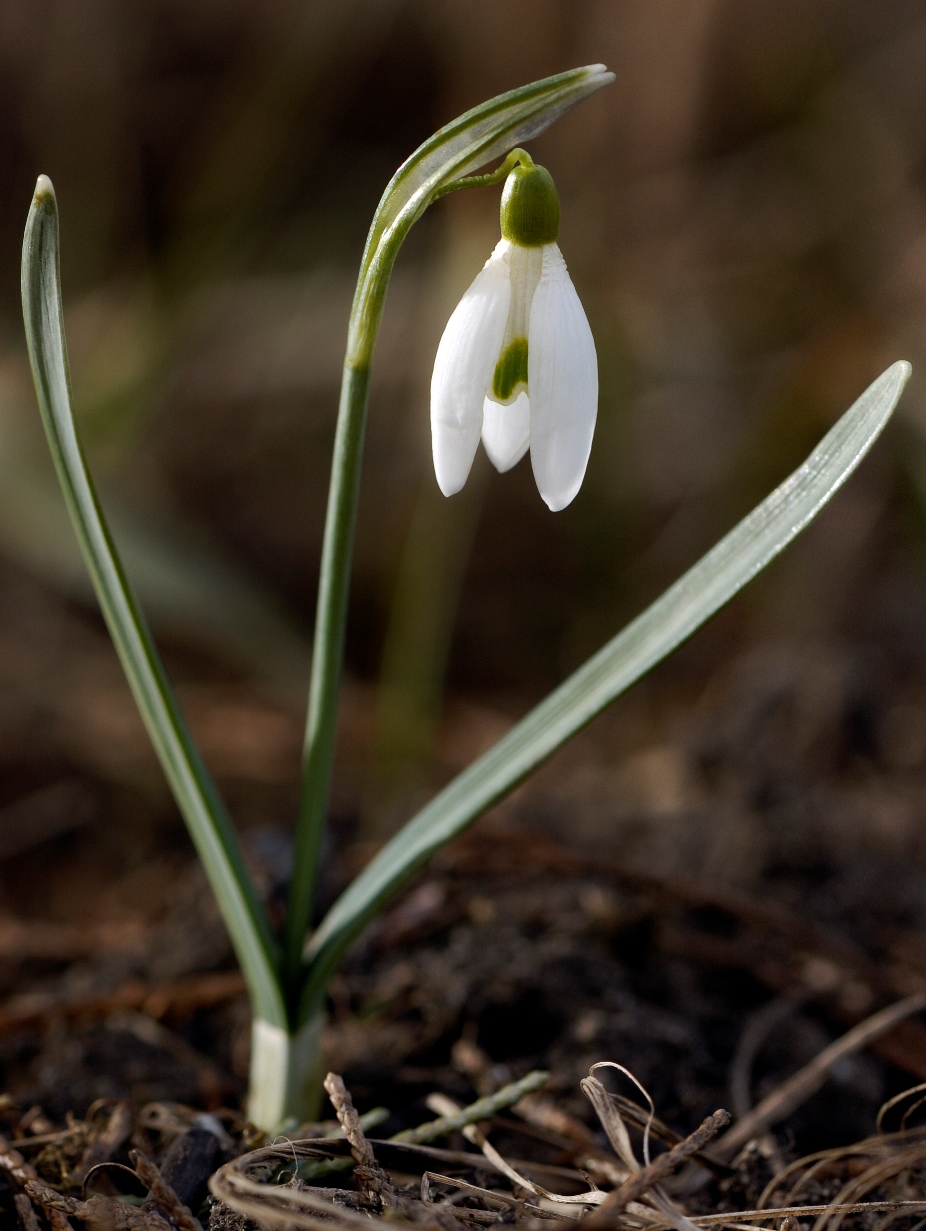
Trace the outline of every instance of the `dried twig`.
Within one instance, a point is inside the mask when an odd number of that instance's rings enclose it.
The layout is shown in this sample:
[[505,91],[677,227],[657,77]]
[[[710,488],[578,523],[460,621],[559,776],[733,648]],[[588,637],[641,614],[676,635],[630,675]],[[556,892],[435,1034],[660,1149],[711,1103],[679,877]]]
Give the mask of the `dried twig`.
[[125,1204],[114,1198],[96,1194],[85,1202],[59,1193],[38,1180],[31,1180],[24,1186],[30,1198],[40,1206],[53,1227],[55,1218],[62,1220],[59,1225],[70,1229],[69,1214],[84,1222],[90,1231],[170,1231],[169,1224],[158,1212]]
[[131,1108],[127,1103],[120,1102],[116,1104],[105,1127],[101,1130],[94,1133],[78,1164],[67,1178],[68,1184],[76,1187],[82,1184],[90,1171],[99,1164],[108,1161],[126,1140],[132,1131],[133,1119]]
[[168,1222],[179,1231],[203,1231],[200,1222],[182,1202],[169,1184],[163,1179],[157,1166],[139,1149],[135,1149],[130,1152],[131,1162],[141,1182],[148,1188],[151,1197],[166,1217]]
[[621,1186],[610,1193],[606,1199],[587,1220],[588,1225],[594,1227],[610,1226],[614,1218],[625,1210],[631,1201],[635,1201],[661,1180],[670,1175],[685,1161],[700,1151],[732,1118],[727,1111],[719,1110],[704,1120],[698,1129],[668,1151],[657,1157],[652,1163],[638,1170],[628,1177]]
[[738,1120],[748,1115],[752,1107],[751,1090],[752,1068],[757,1055],[772,1031],[809,999],[810,994],[805,989],[785,993],[771,1000],[751,1015],[738,1041],[729,1076],[730,1096],[733,1112]]
[[[38,1175],[34,1167],[23,1158],[21,1154],[0,1138],[0,1165],[19,1185],[28,1189],[29,1184],[38,1180]],[[65,1213],[57,1209],[46,1209],[42,1206],[52,1231],[73,1231]]]
[[492,1191],[469,1183],[457,1177],[448,1177],[436,1172],[427,1171],[422,1175],[421,1188],[421,1201],[431,1205],[430,1183],[434,1182],[453,1187],[459,1191],[478,1196],[485,1201],[497,1203],[508,1209],[525,1211],[539,1218],[560,1220],[564,1218],[572,1219],[571,1215],[556,1213],[507,1194]]
[[379,1208],[396,1203],[396,1192],[389,1177],[377,1161],[372,1148],[365,1135],[357,1112],[341,1075],[329,1072],[324,1082],[324,1088],[328,1094],[344,1134],[349,1143],[355,1163],[354,1173],[365,1197]]
[[[339,1206],[301,1185],[269,1185],[252,1178],[250,1172],[286,1157],[278,1147],[265,1147],[224,1165],[210,1178],[209,1185],[212,1194],[236,1212],[254,1220],[267,1231],[332,1231],[332,1225],[356,1231],[370,1231],[370,1214]],[[292,1142],[285,1154],[311,1158],[309,1142]],[[440,1231],[435,1223],[425,1221],[416,1224],[420,1231]],[[390,1213],[390,1221],[401,1220],[399,1215]]]
[[787,1116],[824,1084],[829,1072],[838,1061],[858,1051],[908,1017],[926,1007],[926,994],[916,993],[870,1016],[820,1052],[815,1058],[773,1091],[714,1144],[713,1152],[728,1159],[759,1133]]
[[31,1201],[25,1193],[16,1193],[14,1197],[14,1203],[21,1223],[25,1231],[41,1231],[38,1219]]

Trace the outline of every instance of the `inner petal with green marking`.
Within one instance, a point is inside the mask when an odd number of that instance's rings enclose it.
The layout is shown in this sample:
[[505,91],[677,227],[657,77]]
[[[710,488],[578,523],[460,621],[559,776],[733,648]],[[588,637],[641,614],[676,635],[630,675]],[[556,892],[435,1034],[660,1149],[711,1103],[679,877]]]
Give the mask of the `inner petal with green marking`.
[[511,401],[522,386],[526,389],[528,380],[528,339],[522,335],[514,338],[504,349],[497,363],[494,374],[492,387],[493,399],[503,404]]

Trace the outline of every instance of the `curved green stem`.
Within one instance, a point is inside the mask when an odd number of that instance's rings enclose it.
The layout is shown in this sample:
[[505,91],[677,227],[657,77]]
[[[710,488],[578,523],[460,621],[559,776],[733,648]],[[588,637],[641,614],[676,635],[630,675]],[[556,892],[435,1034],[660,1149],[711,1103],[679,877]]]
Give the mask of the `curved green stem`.
[[435,193],[434,200],[438,199],[453,192],[466,188],[488,186],[501,182],[517,164],[528,168],[533,167],[534,163],[530,155],[523,149],[514,148],[494,171],[483,175],[464,177],[447,184]]
[[[311,918],[325,817],[329,799],[359,481],[371,363],[389,279],[399,250],[413,224],[432,202],[447,191],[499,181],[515,162],[530,157],[516,146],[539,133],[564,112],[614,78],[599,64],[549,77],[487,101],[439,130],[399,168],[382,197],[368,234],[350,318],[319,580],[312,673],[303,757],[301,801],[286,919],[283,966],[288,1002],[296,1026],[304,974],[303,949]],[[467,173],[505,154],[505,163],[487,176],[467,177]]]

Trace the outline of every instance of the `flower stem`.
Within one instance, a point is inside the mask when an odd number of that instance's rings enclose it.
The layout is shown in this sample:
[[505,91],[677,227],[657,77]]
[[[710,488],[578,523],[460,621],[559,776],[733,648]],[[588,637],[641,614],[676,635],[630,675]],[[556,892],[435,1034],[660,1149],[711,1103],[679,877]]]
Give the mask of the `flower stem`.
[[[498,182],[517,161],[530,165],[530,158],[516,143],[536,136],[564,112],[614,78],[600,64],[552,76],[486,101],[439,130],[399,167],[383,194],[368,235],[350,318],[320,572],[311,682],[303,758],[302,792],[285,929],[283,971],[291,1027],[297,1029],[306,1018],[307,984],[311,971],[302,959],[312,911],[332,768],[358,492],[371,363],[390,274],[400,247],[412,226],[432,202],[447,191]],[[501,167],[486,176],[459,176],[490,161],[511,149]]]
[[435,193],[436,200],[450,193],[466,188],[488,186],[501,182],[517,164],[531,169],[535,165],[530,155],[524,149],[516,148],[510,152],[499,166],[493,171],[484,175],[464,177],[449,183]]
[[[397,253],[414,218],[405,219],[365,255],[351,313],[347,352],[343,373],[320,571],[309,699],[302,768],[302,788],[293,867],[288,898],[283,966],[290,1005],[298,1004],[303,967],[302,950],[311,919],[325,819],[329,799],[359,485],[368,398],[370,367],[388,282]],[[516,163],[532,165],[529,154],[517,147],[491,174],[457,179],[435,194],[500,182]]]
[[343,374],[319,579],[312,668],[302,770],[302,788],[293,871],[289,890],[284,957],[285,976],[292,996],[297,994],[302,962],[302,947],[311,918],[326,811],[328,805],[343,654],[358,492],[366,418],[370,371],[369,362],[359,367],[346,362]]

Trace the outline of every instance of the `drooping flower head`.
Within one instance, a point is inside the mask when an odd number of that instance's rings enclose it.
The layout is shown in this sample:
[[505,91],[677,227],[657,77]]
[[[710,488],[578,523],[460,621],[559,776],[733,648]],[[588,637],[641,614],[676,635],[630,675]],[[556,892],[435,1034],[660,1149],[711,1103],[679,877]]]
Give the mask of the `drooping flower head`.
[[432,444],[436,478],[447,497],[461,490],[468,476],[480,438],[492,463],[502,473],[512,468],[529,450],[539,492],[552,511],[562,509],[575,498],[585,474],[596,420],[598,392],[597,357],[588,321],[556,243],[560,212],[558,195],[549,172],[518,149],[519,163],[508,174],[501,202],[501,240],[449,319],[437,351],[431,385]]

